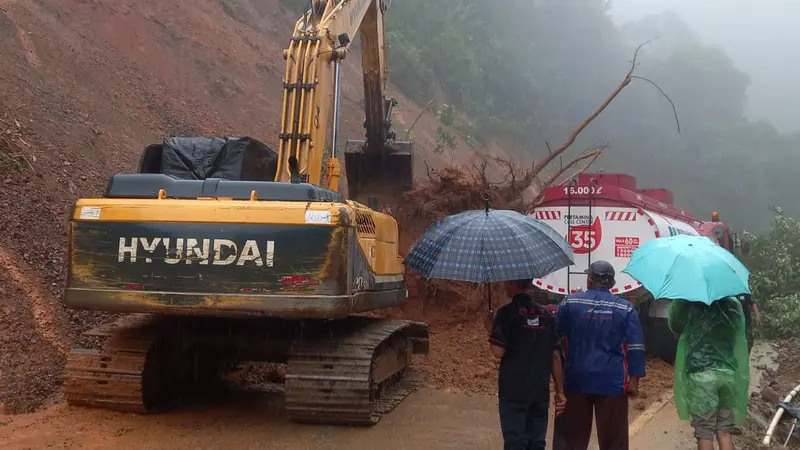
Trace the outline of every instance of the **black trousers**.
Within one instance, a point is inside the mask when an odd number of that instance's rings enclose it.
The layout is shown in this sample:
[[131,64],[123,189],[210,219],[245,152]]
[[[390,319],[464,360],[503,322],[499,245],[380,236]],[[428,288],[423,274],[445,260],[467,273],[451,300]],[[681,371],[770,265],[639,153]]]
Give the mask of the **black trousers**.
[[531,403],[500,399],[499,406],[500,423],[504,441],[504,450],[545,450],[549,407],[549,398],[547,401]]
[[629,450],[628,421],[628,399],[626,395],[618,396],[607,396],[589,395],[574,393],[566,393],[567,402],[564,412],[556,418],[554,425],[554,450],[587,450],[592,432],[592,422],[593,416],[597,423],[597,432],[600,450]]

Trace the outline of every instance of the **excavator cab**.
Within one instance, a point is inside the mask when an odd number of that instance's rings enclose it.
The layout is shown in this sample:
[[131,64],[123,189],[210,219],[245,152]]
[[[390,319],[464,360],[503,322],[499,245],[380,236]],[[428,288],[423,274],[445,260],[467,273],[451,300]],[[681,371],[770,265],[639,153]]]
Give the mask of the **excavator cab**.
[[414,152],[413,142],[407,141],[397,141],[395,132],[391,128],[391,119],[392,109],[397,103],[394,98],[384,99],[384,119],[382,125],[384,129],[373,134],[379,138],[372,140],[369,127],[366,122],[367,132],[367,140],[347,140],[344,151],[344,160],[347,183],[347,193],[349,198],[365,205],[370,205],[377,199],[378,203],[383,205],[396,203],[405,191],[412,188]]

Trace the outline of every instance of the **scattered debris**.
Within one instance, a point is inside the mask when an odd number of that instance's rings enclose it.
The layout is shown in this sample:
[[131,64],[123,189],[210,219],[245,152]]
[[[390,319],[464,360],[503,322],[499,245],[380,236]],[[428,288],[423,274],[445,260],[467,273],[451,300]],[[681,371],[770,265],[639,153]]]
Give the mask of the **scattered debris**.
[[[777,342],[776,346],[778,354],[776,360],[779,364],[777,371],[770,368],[763,370],[759,386],[752,386],[755,391],[751,395],[748,407],[748,418],[743,435],[737,437],[738,448],[750,449],[781,448],[790,428],[791,420],[783,420],[778,424],[769,447],[764,446],[762,442],[771,421],[776,412],[775,405],[785,397],[800,381],[800,338],[796,338]],[[788,448],[800,448],[800,432],[795,432]]]
[[0,119],[0,151],[0,172],[4,169],[17,171],[30,170],[33,174],[37,174],[31,160],[35,161],[35,156],[27,157],[24,151],[32,147],[23,137],[23,128],[19,121],[15,119]]

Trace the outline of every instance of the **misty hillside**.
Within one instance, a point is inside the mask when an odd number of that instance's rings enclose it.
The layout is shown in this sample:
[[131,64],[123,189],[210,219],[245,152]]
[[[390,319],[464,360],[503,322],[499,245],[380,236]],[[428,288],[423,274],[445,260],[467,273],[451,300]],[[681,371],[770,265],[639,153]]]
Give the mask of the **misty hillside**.
[[[572,148],[573,153],[606,142],[612,146],[596,165],[600,170],[632,172],[647,186],[674,189],[677,203],[704,218],[716,209],[736,227],[757,228],[766,223],[769,205],[781,205],[794,214],[791,166],[797,164],[796,137],[780,134],[767,123],[752,123],[744,117],[751,77],[737,68],[723,50],[706,44],[677,14],[666,14],[615,27],[607,0],[531,1],[512,0],[502,9],[477,0],[393,1],[387,15],[390,79],[401,90],[395,126],[401,136],[432,98],[435,104],[411,132],[423,158],[433,165],[467,160],[475,149],[496,148],[500,142],[506,152],[528,160],[542,156],[546,142],[557,143],[603,100],[624,75],[635,47],[657,33],[662,38],[643,48],[636,74],[654,81],[675,102],[682,130],[679,134],[670,104],[654,87],[641,80],[634,81]],[[2,189],[41,189],[45,196],[59,195],[62,214],[77,195],[100,192],[109,173],[134,168],[141,148],[167,134],[248,134],[270,143],[276,141],[282,62],[280,56],[298,12],[306,2],[299,0],[204,0],[186,4],[177,1],[81,0],[3,0],[0,16],[1,43],[0,92],[4,120],[17,120],[33,134],[31,152],[40,173],[53,187],[13,181]],[[343,113],[343,138],[361,138],[363,114],[358,52],[353,51],[346,64]],[[458,119],[442,136],[441,112],[447,103]]]
[[797,151],[800,137],[778,133],[771,124],[751,122],[745,115],[751,76],[741,71],[721,47],[709,45],[680,16],[668,12],[616,27],[610,15],[611,2],[605,0],[537,1],[511,0],[501,7],[477,0],[408,0],[394,3],[387,16],[393,81],[417,103],[438,95],[472,117],[474,126],[468,132],[486,141],[498,137],[512,141],[517,152],[539,158],[546,152],[545,141],[558,142],[611,92],[624,76],[636,46],[657,36],[661,38],[643,47],[635,74],[656,83],[675,104],[680,122],[680,134],[670,102],[646,80],[635,80],[586,132],[572,150],[573,154],[590,146],[607,143],[612,146],[595,166],[606,171],[625,171],[637,176],[646,187],[664,187],[674,190],[676,203],[705,219],[715,210],[736,228],[759,229],[768,223],[771,205],[783,206],[789,215],[800,213],[800,207],[793,200],[797,186],[792,169],[800,163]]
[[724,1],[666,0],[613,0],[611,13],[617,23],[621,24],[666,11],[674,11],[709,44],[720,46],[731,56],[737,67],[750,74],[753,81],[748,92],[747,113],[752,119],[769,121],[782,131],[800,132],[800,110],[795,106],[800,100],[800,86],[795,82],[800,75],[800,67],[790,55],[796,54],[796,44],[800,35],[796,23],[800,13],[800,2],[792,0],[746,0]]

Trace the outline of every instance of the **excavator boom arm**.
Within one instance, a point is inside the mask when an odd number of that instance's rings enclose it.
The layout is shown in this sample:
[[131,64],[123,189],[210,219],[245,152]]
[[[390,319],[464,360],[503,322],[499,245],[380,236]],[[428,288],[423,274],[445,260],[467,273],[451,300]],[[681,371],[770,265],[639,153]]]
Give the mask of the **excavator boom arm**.
[[[331,110],[336,99],[338,78],[334,76],[338,66],[346,56],[356,32],[360,32],[365,104],[365,116],[366,140],[358,151],[380,157],[382,169],[386,166],[382,157],[395,138],[391,130],[391,110],[394,100],[386,98],[387,67],[383,17],[385,5],[383,0],[312,0],[310,9],[297,22],[289,47],[283,54],[287,62],[285,70],[277,181],[292,180],[291,157],[297,158],[300,179],[318,185],[323,183],[323,158],[326,148]],[[339,159],[331,158],[326,166],[326,188],[338,190]],[[334,120],[334,128],[338,126]]]

